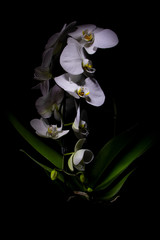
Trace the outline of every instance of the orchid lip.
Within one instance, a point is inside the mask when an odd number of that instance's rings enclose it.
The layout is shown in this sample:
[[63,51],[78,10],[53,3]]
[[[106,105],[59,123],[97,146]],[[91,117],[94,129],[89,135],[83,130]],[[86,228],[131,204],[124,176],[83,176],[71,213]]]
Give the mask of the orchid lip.
[[53,137],[57,136],[58,131],[57,130],[57,126],[49,126],[47,132],[46,131],[46,136]]
[[87,59],[83,59],[82,64],[83,69],[87,72],[89,73],[93,73],[97,70],[94,68],[93,69],[93,65],[91,60]]
[[84,98],[90,94],[90,93],[87,87],[84,87],[82,86],[78,88],[77,91],[77,92],[80,97],[84,97]]
[[89,43],[92,43],[94,40],[94,33],[88,31],[88,29],[84,30],[82,32],[82,35],[83,33],[82,38],[83,40]]
[[87,125],[86,122],[84,123],[80,123],[79,127],[82,134],[83,135],[88,136],[89,132],[87,129]]

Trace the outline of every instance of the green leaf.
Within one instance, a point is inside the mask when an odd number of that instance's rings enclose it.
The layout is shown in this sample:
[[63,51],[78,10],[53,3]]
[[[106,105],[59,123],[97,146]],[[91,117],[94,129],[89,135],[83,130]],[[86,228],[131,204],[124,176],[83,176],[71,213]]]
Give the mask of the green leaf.
[[127,167],[135,160],[147,151],[153,144],[155,139],[153,134],[142,134],[139,138],[134,141],[134,144],[132,144],[132,148],[125,153],[113,167],[106,177],[95,189],[96,191],[102,190],[109,186]]
[[28,130],[17,120],[15,116],[10,113],[8,115],[9,120],[22,137],[38,152],[55,166],[61,169],[62,169],[63,165],[63,159],[62,155],[61,155],[47,145],[43,142],[40,139],[40,138],[33,134]]
[[126,146],[135,136],[135,127],[125,131],[108,141],[98,153],[95,158],[93,162],[94,165],[92,167],[89,173],[89,180],[93,186],[95,185],[106,169],[114,159]]
[[102,200],[110,200],[114,198],[118,193],[121,189],[124,184],[128,178],[134,170],[131,171],[127,174],[117,183],[108,191],[99,198]]
[[[50,173],[54,170],[53,169],[43,164],[36,160],[32,157],[25,151],[22,149],[19,150],[24,153],[26,155],[37,164],[45,170]],[[58,179],[63,182],[64,182],[64,179],[63,175],[59,172],[57,172],[57,179]]]
[[37,164],[45,170],[51,173],[53,169],[39,162],[32,157],[25,151],[22,149],[19,150],[24,153],[26,155]]

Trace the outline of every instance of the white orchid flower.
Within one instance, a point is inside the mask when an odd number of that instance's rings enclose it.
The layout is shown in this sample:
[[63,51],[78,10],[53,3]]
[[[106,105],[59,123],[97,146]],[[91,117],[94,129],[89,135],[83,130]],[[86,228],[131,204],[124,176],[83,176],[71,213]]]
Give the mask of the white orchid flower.
[[[67,73],[64,74],[58,77],[55,77],[54,79],[57,85],[58,85],[71,95],[77,99],[81,98],[80,97],[85,99],[87,103],[88,103],[94,106],[100,106],[104,103],[105,99],[105,95],[97,81],[93,78],[85,78],[84,75],[82,75],[74,76]],[[77,78],[77,82],[76,80]]]
[[60,138],[65,135],[70,131],[68,130],[62,130],[62,123],[61,121],[61,126],[59,127],[56,126],[58,125],[49,125],[45,122],[43,118],[39,119],[34,119],[30,121],[31,126],[35,129],[37,135],[38,135],[45,138],[51,138],[55,140]]
[[59,120],[59,114],[58,112],[59,108],[64,96],[64,92],[62,88],[61,89],[58,85],[54,85],[49,91],[49,81],[45,81],[42,85],[41,83],[41,91],[43,96],[38,98],[35,104],[36,108],[38,112],[43,118],[47,118],[51,117],[51,116],[54,111],[54,115],[57,120]]
[[84,73],[84,72],[93,73],[95,72],[95,67],[94,69],[91,60],[87,59],[85,55],[84,50],[81,44],[79,44],[79,42],[72,38],[68,38],[67,43],[67,45],[63,50],[60,57],[60,63],[63,69],[67,72],[73,75],[78,75]]
[[35,67],[34,79],[41,80],[47,80],[52,78],[52,57],[60,53],[63,43],[64,40],[67,35],[74,27],[76,23],[77,22],[73,22],[69,24],[65,24],[60,32],[56,33],[50,37],[46,45],[45,46],[45,50],[42,56],[42,62],[40,66],[36,68]]
[[81,139],[82,138],[87,137],[89,133],[87,127],[87,122],[81,119],[80,104],[77,108],[77,114],[74,121],[72,125],[72,128],[77,138]]
[[79,41],[85,49],[89,54],[94,54],[97,50],[99,48],[106,49],[104,48],[109,48],[113,47],[117,45],[119,40],[116,34],[116,33],[109,29],[107,29],[99,28],[92,24],[86,24],[88,25],[83,25],[77,26],[77,29],[73,32],[68,34],[72,37]]
[[82,139],[80,139],[76,144],[74,150],[74,152],[70,157],[68,161],[68,165],[70,170],[73,171],[74,171],[74,167],[75,168],[79,171],[85,171],[85,164],[88,164],[93,160],[94,156],[93,152],[88,149],[82,149],[82,147],[86,139],[84,138]]

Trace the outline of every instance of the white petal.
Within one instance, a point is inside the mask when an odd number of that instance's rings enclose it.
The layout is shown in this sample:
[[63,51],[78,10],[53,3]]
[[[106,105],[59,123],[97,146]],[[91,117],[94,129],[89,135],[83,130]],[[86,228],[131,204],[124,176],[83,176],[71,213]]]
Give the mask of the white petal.
[[77,88],[78,88],[77,84],[72,81],[71,80],[70,75],[66,73],[62,75],[54,78],[55,81],[57,85],[58,85],[62,88],[67,92],[76,98],[79,99],[79,97],[77,93],[76,92]]
[[47,127],[45,126],[47,126],[42,119],[34,119],[30,121],[31,126],[35,129],[37,134],[41,136],[46,137]]
[[84,154],[86,150],[85,149],[81,149],[79,150],[74,154],[73,158],[73,162],[75,166],[79,164],[83,159]]
[[38,112],[43,118],[49,118],[52,114],[52,104],[50,103],[49,94],[46,95],[41,97],[37,99],[35,105]]
[[92,45],[88,47],[84,46],[84,47],[88,54],[93,54],[97,51],[97,47],[93,46],[95,45],[93,43]]
[[47,94],[37,99],[36,103],[35,103],[38,113],[44,118],[48,118],[52,115],[53,105],[56,104],[60,104],[63,99],[64,95],[64,93],[62,89],[59,86],[55,85],[54,85]]
[[55,84],[50,90],[50,96],[49,96],[52,103],[55,104],[53,103],[60,104],[62,101],[64,96],[64,92],[62,88],[61,88],[57,85]]
[[79,150],[74,154],[73,159],[73,163],[75,167],[76,168],[80,171],[84,171],[85,169],[85,164],[87,164],[91,162],[93,160],[94,156],[92,152],[90,150],[86,149],[81,149]]
[[101,88],[97,81],[95,79],[87,78],[85,80],[85,85],[83,86],[87,87],[90,93],[89,94],[86,98],[87,103],[88,103],[94,106],[100,106],[104,103],[105,99],[105,97],[104,93]]
[[74,165],[75,168],[79,171],[85,171],[85,165],[83,161],[81,161],[78,165]]
[[70,131],[68,130],[63,130],[63,131],[56,133],[58,134],[54,137],[51,138],[55,139],[58,139],[65,135]]
[[62,52],[61,56],[60,57],[60,63],[63,69],[67,72],[71,74],[76,75],[83,73],[84,71],[82,67],[82,61],[84,57],[84,55],[82,47],[77,41],[73,42],[69,42],[67,46],[66,46]]
[[108,29],[103,29],[105,30],[100,31],[96,33],[95,32],[95,37],[94,46],[98,48],[109,48],[113,47],[118,44],[118,38],[116,34],[112,30]]
[[77,109],[77,114],[73,123],[72,128],[74,131],[79,131],[80,117],[80,104]]

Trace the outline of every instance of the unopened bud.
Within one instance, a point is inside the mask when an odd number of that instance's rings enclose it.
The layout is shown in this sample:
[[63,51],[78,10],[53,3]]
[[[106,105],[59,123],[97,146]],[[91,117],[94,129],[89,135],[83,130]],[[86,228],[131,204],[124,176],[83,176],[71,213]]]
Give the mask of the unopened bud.
[[53,170],[52,171],[50,176],[51,178],[51,180],[55,180],[57,177],[58,173],[55,169]]
[[85,177],[83,173],[80,175],[80,180],[83,184],[85,181]]
[[88,192],[92,192],[94,190],[92,188],[88,187],[87,190]]

